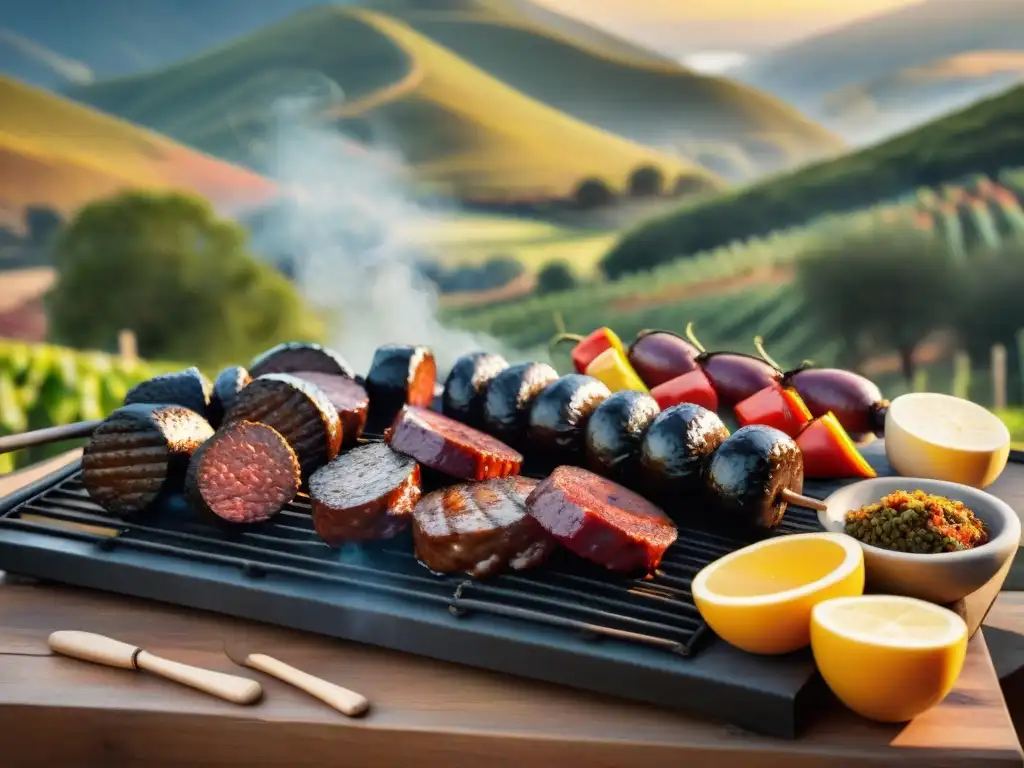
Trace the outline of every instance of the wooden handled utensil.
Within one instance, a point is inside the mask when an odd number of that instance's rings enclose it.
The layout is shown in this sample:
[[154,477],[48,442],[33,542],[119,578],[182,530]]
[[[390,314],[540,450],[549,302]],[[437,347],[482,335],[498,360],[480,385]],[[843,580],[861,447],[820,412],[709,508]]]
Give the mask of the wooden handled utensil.
[[56,631],[49,636],[49,646],[54,652],[67,656],[113,667],[146,671],[210,694],[236,704],[246,705],[259,701],[263,690],[257,681],[200,668],[161,658],[138,647],[97,634],[79,631]]
[[349,717],[354,717],[364,714],[369,708],[369,701],[360,694],[311,675],[272,657],[262,654],[247,654],[241,664],[268,674],[307,693]]

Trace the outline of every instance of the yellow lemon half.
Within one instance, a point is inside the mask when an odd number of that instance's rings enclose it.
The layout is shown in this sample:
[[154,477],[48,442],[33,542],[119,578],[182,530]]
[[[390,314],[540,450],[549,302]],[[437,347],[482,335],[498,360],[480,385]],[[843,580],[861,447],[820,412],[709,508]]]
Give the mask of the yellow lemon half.
[[994,482],[1006,466],[1011,444],[1011,436],[1005,424],[994,414],[978,404],[953,396],[937,393],[910,393],[896,398],[889,406],[885,422],[885,447],[889,463],[902,475],[944,480],[983,489]]
[[761,654],[783,654],[805,647],[810,643],[810,617],[813,606],[827,599],[863,594],[865,576],[862,547],[853,537],[838,533],[814,533],[775,537],[753,544],[723,557],[702,569],[693,580],[692,592],[697,608],[712,630],[725,641],[745,651]]
[[954,686],[964,663],[967,644],[967,626],[958,615],[942,607],[914,598],[884,595],[866,595],[828,601],[817,605],[812,613],[811,634],[812,651],[820,673],[833,692],[848,708],[869,719],[885,722],[906,722],[940,702]]

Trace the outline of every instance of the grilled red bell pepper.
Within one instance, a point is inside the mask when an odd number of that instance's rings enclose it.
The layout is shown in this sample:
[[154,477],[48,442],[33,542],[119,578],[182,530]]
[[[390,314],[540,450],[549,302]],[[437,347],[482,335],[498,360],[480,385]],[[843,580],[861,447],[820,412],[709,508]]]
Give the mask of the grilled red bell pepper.
[[585,373],[590,363],[602,353],[611,348],[617,349],[625,359],[626,351],[620,339],[610,328],[601,327],[577,342],[571,353],[573,364],[578,373]]
[[809,422],[795,439],[803,455],[805,478],[845,478],[849,477],[872,478],[878,475],[860,453],[848,434],[841,425],[833,413],[829,412]]
[[699,405],[712,411],[718,411],[718,396],[709,378],[702,369],[698,368],[694,370],[676,377],[652,389],[650,393],[662,410],[683,403],[690,403]]
[[735,416],[740,427],[754,424],[770,426],[780,430],[791,437],[796,437],[800,432],[812,419],[812,414],[795,389],[783,387],[778,383],[773,383],[737,404],[734,408]]

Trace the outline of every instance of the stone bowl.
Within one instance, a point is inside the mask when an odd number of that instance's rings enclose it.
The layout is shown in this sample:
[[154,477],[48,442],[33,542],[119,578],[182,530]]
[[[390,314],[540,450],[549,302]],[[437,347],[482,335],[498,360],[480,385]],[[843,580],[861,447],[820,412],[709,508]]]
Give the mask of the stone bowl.
[[963,502],[986,525],[990,537],[987,543],[971,550],[934,554],[917,554],[894,551],[863,543],[867,586],[871,592],[910,596],[941,604],[953,603],[976,591],[992,579],[1015,553],[1020,545],[1021,529],[1020,519],[1009,505],[987,492],[961,484],[930,479],[902,477],[883,477],[853,483],[834,492],[825,499],[826,509],[818,513],[820,523],[827,531],[844,532],[846,513],[875,502],[895,491],[921,491]]

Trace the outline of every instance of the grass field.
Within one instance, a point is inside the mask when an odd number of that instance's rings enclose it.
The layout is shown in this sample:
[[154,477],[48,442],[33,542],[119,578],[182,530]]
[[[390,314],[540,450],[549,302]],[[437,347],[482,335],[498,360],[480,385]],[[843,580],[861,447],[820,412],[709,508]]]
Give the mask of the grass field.
[[0,76],[0,195],[0,209],[17,210],[28,204],[46,204],[68,214],[86,201],[127,188],[188,190],[200,194],[226,209],[238,209],[266,202],[277,190],[272,182],[248,170],[202,154],[156,134],[55,95]]
[[891,200],[925,186],[937,185],[973,173],[997,175],[1002,169],[1024,165],[1024,87],[1019,87],[875,146],[826,162],[814,164],[754,185],[683,205],[675,212],[648,221],[626,235],[609,254],[604,264],[610,275],[643,270],[679,257],[713,249],[729,242],[763,235],[769,232],[802,224],[822,215],[858,209]]

